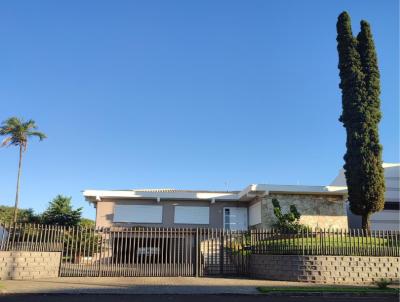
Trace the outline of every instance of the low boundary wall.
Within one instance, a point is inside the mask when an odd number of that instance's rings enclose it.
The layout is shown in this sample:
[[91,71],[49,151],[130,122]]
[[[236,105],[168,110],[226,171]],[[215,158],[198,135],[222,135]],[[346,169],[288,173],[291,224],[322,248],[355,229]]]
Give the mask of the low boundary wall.
[[12,279],[16,280],[45,278],[54,277],[58,277],[59,273],[61,253],[59,252],[39,252],[17,251],[0,251],[0,280]]
[[370,283],[384,278],[393,281],[398,282],[399,278],[400,264],[400,257],[376,257],[354,256],[308,256],[286,255],[258,255],[254,254],[250,256],[250,275],[253,277],[273,280],[296,281],[319,283],[330,283],[357,284]]

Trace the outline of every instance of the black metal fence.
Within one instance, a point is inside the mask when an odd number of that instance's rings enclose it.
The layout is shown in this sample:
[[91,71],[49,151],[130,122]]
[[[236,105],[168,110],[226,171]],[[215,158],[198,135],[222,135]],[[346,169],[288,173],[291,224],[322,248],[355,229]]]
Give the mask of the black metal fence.
[[64,246],[63,242],[64,240],[65,228],[60,226],[53,226],[38,224],[25,224],[0,223],[0,251],[62,251]]
[[394,256],[400,256],[400,232],[396,231],[332,230],[307,230],[296,232],[277,230],[232,231],[219,229],[155,228],[132,227],[94,228],[53,226],[33,224],[0,224],[0,251],[57,251],[62,253],[60,271],[60,276],[192,276],[247,275],[249,265],[249,255],[254,254],[324,255]]
[[345,256],[349,255],[366,256],[400,256],[400,231],[368,231],[361,229],[339,230],[327,230],[323,229],[315,230],[303,230],[296,232],[292,232],[272,229],[270,230],[251,230],[251,238],[252,252],[256,254],[268,254],[309,255],[341,255]]
[[128,228],[121,227],[105,228],[64,227],[54,226],[19,224],[14,225],[0,224],[0,250],[51,251],[62,251],[62,259],[60,269],[60,276],[200,276],[223,275],[243,275],[247,273],[249,248],[246,243],[249,238],[248,233],[243,231],[230,231],[213,229],[151,228],[134,227]]

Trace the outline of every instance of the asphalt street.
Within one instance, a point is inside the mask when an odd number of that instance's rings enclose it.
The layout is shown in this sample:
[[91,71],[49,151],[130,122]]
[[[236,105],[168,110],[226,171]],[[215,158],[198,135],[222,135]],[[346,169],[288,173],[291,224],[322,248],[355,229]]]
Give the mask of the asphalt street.
[[373,302],[377,301],[382,302],[391,302],[398,301],[398,297],[360,297],[338,296],[277,296],[255,295],[111,295],[103,294],[99,295],[93,294],[84,295],[40,294],[30,294],[24,295],[14,294],[12,295],[0,295],[0,301],[5,302],[111,302],[158,302],[162,301],[175,302],[188,302],[248,302],[296,302],[302,301],[313,302]]

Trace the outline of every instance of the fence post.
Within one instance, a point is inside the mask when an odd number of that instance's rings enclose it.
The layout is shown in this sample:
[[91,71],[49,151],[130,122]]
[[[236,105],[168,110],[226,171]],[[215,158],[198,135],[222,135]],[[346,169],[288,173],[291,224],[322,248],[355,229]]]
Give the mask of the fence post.
[[[103,238],[101,230],[97,230],[100,234],[100,242],[99,259],[99,264],[98,277],[101,277],[102,275],[102,256],[103,242]],[[94,237],[95,239],[96,233],[96,228],[94,231],[94,236],[93,240],[95,240]]]
[[199,277],[199,243],[199,230],[200,229],[196,228],[195,240],[194,244],[195,252],[195,277]]
[[219,270],[221,275],[223,274],[224,264],[224,231],[226,230],[222,230],[221,232],[220,230],[220,240],[219,263]]

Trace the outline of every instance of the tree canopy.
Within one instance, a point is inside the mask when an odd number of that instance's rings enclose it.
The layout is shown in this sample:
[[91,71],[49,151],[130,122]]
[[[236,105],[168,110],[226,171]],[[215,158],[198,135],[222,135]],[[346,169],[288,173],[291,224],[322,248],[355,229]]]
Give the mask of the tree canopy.
[[82,208],[73,209],[71,202],[71,197],[67,197],[62,195],[58,195],[50,202],[48,207],[42,215],[42,222],[45,224],[65,226],[77,226],[81,222]]
[[[17,219],[17,223],[39,223],[41,218],[40,219],[40,215],[35,214],[33,210],[34,209],[20,209],[18,212]],[[0,206],[0,222],[8,223],[13,221],[14,211],[14,207],[8,206]]]
[[10,145],[19,146],[24,150],[26,150],[28,142],[29,137],[38,137],[40,141],[46,138],[46,136],[44,133],[37,131],[37,126],[34,120],[25,121],[17,117],[12,117],[5,120],[0,127],[0,135],[6,136],[1,145],[4,146]]
[[339,86],[342,91],[342,114],[339,118],[346,130],[346,152],[344,156],[345,163],[344,167],[348,191],[348,196],[351,212],[362,216],[362,226],[365,230],[370,228],[369,218],[372,213],[382,210],[384,205],[385,180],[382,165],[382,148],[379,142],[378,124],[381,118],[380,103],[380,78],[376,52],[370,26],[367,21],[361,21],[361,30],[356,39],[352,34],[350,16],[345,11],[339,15],[337,25],[337,35],[340,77],[341,81]]
[[[34,224],[39,223],[44,224],[68,226],[74,226],[78,225],[82,227],[91,228],[95,227],[95,222],[90,219],[81,217],[81,208],[73,210],[71,203],[71,198],[59,195],[51,201],[43,214],[36,214],[33,209],[20,209],[18,212],[17,223],[30,223]],[[0,223],[9,223],[13,221],[14,207],[8,206],[0,206]]]
[[0,136],[6,136],[2,142],[0,146],[10,146],[14,145],[19,147],[19,161],[18,170],[16,191],[13,221],[15,223],[17,222],[19,197],[20,178],[21,174],[23,153],[27,150],[28,139],[31,137],[38,137],[40,141],[41,141],[47,137],[44,133],[37,131],[37,127],[35,121],[31,120],[25,121],[16,117],[11,117],[4,121],[0,127]]

